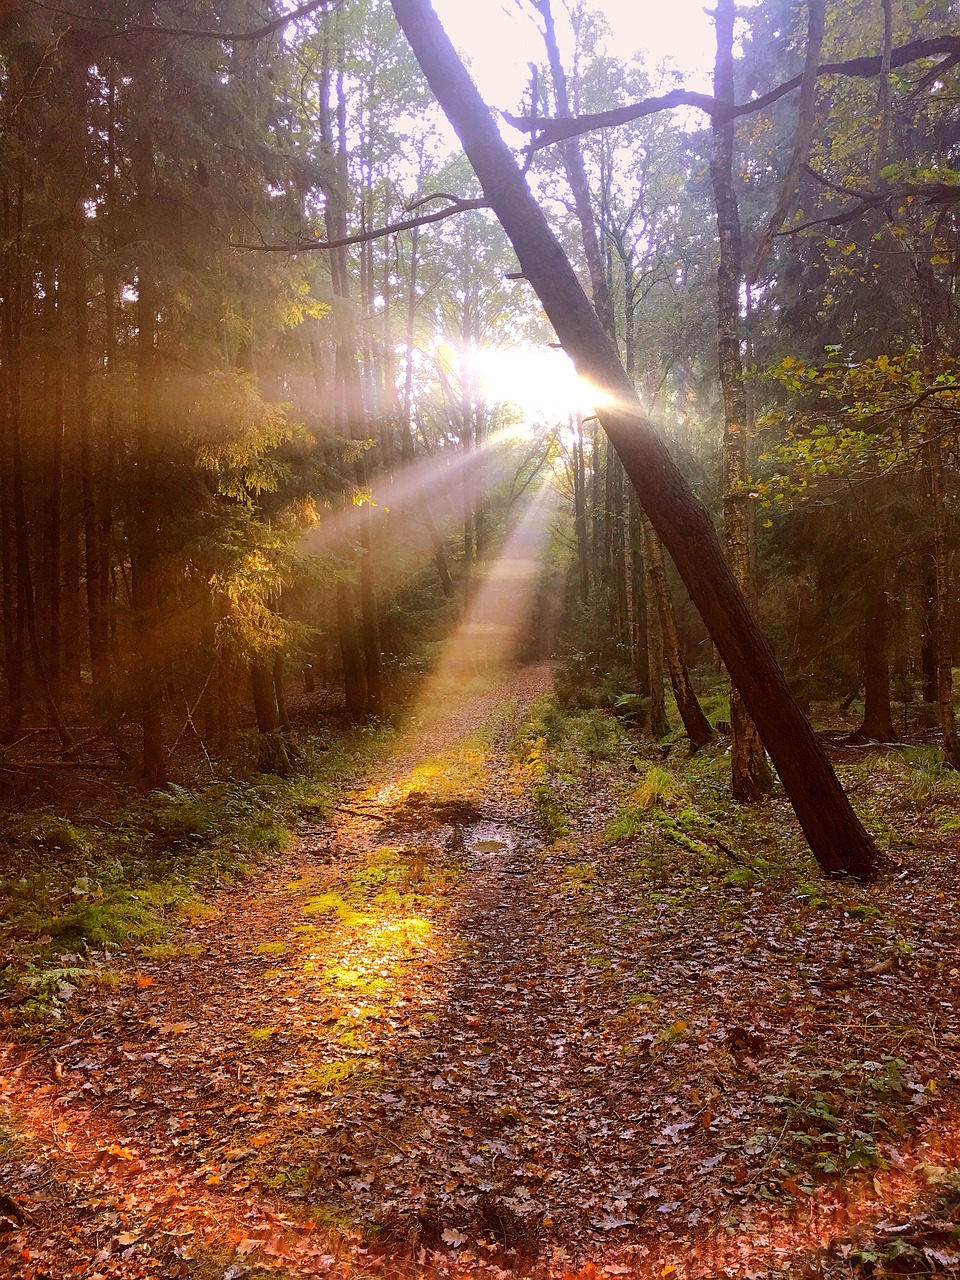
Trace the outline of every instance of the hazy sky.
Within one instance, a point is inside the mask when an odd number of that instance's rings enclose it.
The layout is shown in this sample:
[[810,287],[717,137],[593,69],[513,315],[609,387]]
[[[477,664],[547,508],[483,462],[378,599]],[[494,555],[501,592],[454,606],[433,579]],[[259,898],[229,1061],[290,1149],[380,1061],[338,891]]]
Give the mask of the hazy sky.
[[[472,59],[474,73],[486,98],[499,108],[515,108],[528,80],[527,62],[543,60],[543,46],[532,23],[519,13],[513,0],[432,0],[455,44]],[[708,91],[713,57],[713,27],[704,10],[704,0],[593,0],[594,7],[605,13],[612,29],[611,51],[626,59],[640,50],[651,65],[670,57],[684,73],[687,86]],[[562,5],[558,0],[554,5],[559,27]]]

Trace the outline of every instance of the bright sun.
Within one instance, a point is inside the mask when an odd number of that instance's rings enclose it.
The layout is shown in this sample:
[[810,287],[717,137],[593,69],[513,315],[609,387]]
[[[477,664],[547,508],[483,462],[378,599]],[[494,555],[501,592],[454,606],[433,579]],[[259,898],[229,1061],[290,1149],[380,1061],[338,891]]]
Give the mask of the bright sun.
[[549,347],[528,345],[509,348],[485,348],[477,354],[477,366],[486,399],[494,402],[515,404],[526,420],[544,419],[551,424],[563,422],[576,415],[589,416],[594,412],[594,397],[586,383],[578,376],[570,359],[563,352]]

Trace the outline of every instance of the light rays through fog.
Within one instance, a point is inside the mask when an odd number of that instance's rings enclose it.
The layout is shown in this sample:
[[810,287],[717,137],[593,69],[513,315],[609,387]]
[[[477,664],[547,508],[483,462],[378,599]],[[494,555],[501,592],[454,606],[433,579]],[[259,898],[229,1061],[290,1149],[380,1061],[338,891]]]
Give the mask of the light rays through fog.
[[538,488],[515,523],[498,554],[485,564],[480,564],[462,621],[445,646],[435,671],[422,696],[427,703],[437,698],[438,690],[512,660],[517,640],[528,622],[535,600],[549,538],[551,521],[558,501],[557,491],[545,482]]

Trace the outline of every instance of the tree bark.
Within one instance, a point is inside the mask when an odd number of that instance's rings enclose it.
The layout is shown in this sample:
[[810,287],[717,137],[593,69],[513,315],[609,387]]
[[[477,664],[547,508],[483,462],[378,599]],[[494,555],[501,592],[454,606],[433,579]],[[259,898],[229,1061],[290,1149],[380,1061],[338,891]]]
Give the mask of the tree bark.
[[893,724],[890,690],[890,678],[888,652],[888,626],[889,598],[882,578],[870,586],[866,594],[862,659],[865,695],[863,722],[850,738],[851,742],[894,742],[897,737]]
[[664,683],[664,642],[658,603],[653,590],[648,588],[645,593],[646,625],[647,686],[649,693],[649,732],[655,740],[665,736],[669,730],[669,723],[666,714]]
[[[591,197],[590,189],[579,139],[567,139],[560,146],[561,157],[568,183],[573,196],[576,213],[580,226],[594,305],[605,332],[614,340],[616,332],[613,304]],[[535,0],[544,22],[544,38],[553,85],[557,117],[568,117],[572,114],[565,74],[557,40],[551,0]]]
[[583,378],[598,388],[598,415],[651,521],[671,555],[746,704],[756,720],[814,854],[825,872],[867,875],[876,867],[877,850],[853,811],[816,736],[803,715],[726,562],[707,511],[697,499],[641,406],[614,350],[559,243],[437,17],[426,0],[391,0],[393,10],[438,100],[459,135],[485,193],[518,254],[521,269],[535,289],[562,343]]
[[936,698],[945,759],[954,769],[960,769],[960,740],[953,697],[949,556],[946,521],[944,470],[940,441],[934,440],[924,444],[923,453],[932,530],[931,546],[934,582],[934,642],[936,681]]
[[922,697],[924,702],[933,705],[937,700],[936,610],[936,574],[934,553],[932,547],[926,547],[921,556],[921,635],[920,668],[922,679]]
[[[577,549],[578,577],[578,594],[581,605],[586,606],[589,600],[591,591],[590,574],[590,550],[587,517],[587,502],[585,460],[583,444],[583,425],[582,418],[577,417],[572,449],[572,470],[574,505],[575,534]],[[574,419],[570,419],[572,427]]]
[[[163,691],[161,661],[160,578],[160,510],[156,488],[158,478],[157,399],[157,339],[158,293],[153,263],[149,261],[150,245],[146,243],[137,270],[136,422],[135,485],[133,496],[131,549],[132,597],[137,653],[140,665],[142,755],[143,783],[152,790],[166,785],[167,777],[162,719]],[[153,151],[148,135],[136,140],[135,169],[139,196],[145,201],[153,182]],[[140,233],[146,239],[146,228]]]
[[366,683],[353,603],[353,593],[349,583],[338,580],[336,591],[339,647],[341,654],[346,708],[350,718],[357,722],[363,717],[367,699]]
[[[718,116],[713,119],[713,152],[710,165],[719,240],[718,291],[718,367],[724,406],[723,467],[723,525],[727,557],[740,588],[751,607],[755,607],[755,589],[751,573],[746,454],[746,430],[748,410],[745,394],[740,331],[740,293],[743,279],[741,223],[733,179],[735,121]],[[734,682],[731,692],[731,790],[736,801],[755,804],[773,784],[760,736],[746,709]],[[718,101],[734,103],[733,33],[735,13],[734,0],[717,0],[715,15],[717,38],[714,95]]]
[[689,741],[692,754],[711,741],[714,736],[712,727],[703,712],[693,687],[682,654],[674,610],[666,575],[662,548],[649,521],[643,517],[643,538],[648,577],[657,605],[663,642],[663,650],[679,714]]
[[255,659],[250,662],[251,683],[258,734],[258,771],[286,777],[290,771],[290,764],[280,722],[273,663],[265,659]]

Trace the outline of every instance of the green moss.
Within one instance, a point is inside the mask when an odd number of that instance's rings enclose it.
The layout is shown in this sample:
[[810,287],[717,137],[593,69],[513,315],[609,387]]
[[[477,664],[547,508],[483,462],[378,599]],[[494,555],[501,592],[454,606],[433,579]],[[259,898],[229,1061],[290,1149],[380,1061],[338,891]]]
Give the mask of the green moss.
[[724,876],[722,882],[725,886],[750,888],[759,881],[758,873],[751,868],[743,867],[739,867],[729,870]]
[[376,1064],[370,1060],[353,1059],[345,1061],[335,1061],[316,1065],[308,1069],[303,1078],[304,1086],[317,1092],[332,1092],[349,1082],[352,1089],[375,1088],[382,1084],[382,1078],[376,1070]]
[[346,901],[340,894],[328,892],[310,900],[302,907],[302,912],[307,915],[334,915],[340,924],[349,928],[356,928],[374,923],[374,919],[371,915],[358,911]]

